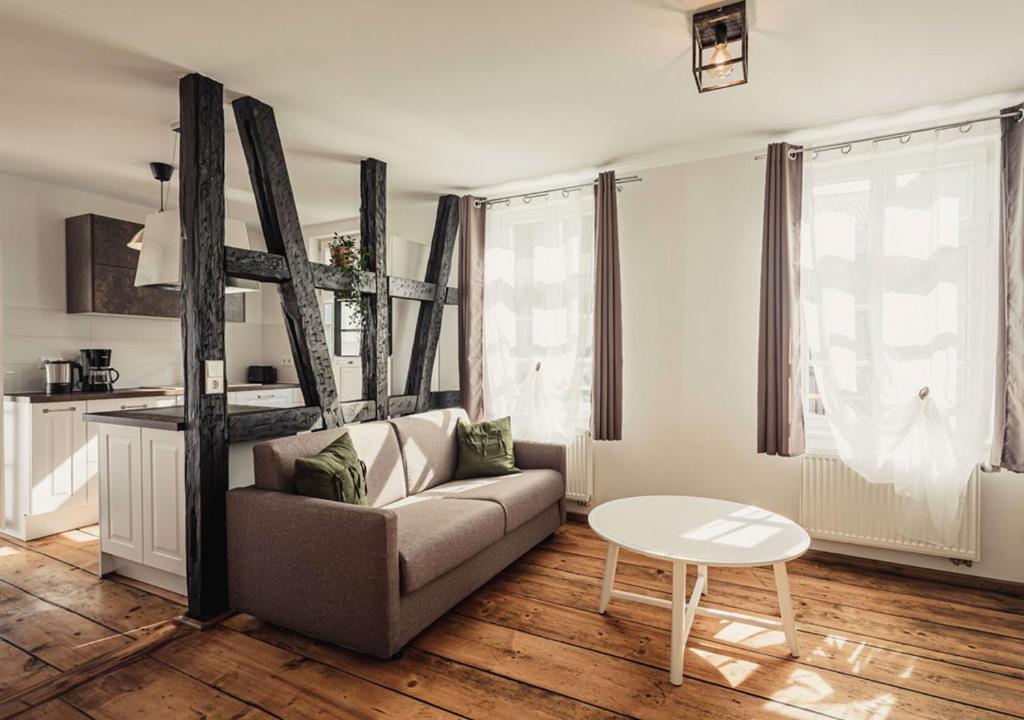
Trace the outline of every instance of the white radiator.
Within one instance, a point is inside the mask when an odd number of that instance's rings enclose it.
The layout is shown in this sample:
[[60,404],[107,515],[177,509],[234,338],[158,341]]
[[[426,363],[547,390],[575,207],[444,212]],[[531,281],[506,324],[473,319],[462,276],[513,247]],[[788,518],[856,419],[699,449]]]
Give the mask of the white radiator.
[[583,503],[589,503],[593,497],[593,440],[590,432],[582,432],[566,445],[566,495],[567,499]]
[[799,523],[815,538],[934,555],[955,559],[976,561],[980,559],[979,527],[980,485],[977,468],[972,475],[965,490],[962,523],[956,541],[948,547],[931,544],[905,537],[897,531],[895,517],[901,503],[907,501],[897,496],[892,485],[869,483],[836,457],[809,454],[803,455]]

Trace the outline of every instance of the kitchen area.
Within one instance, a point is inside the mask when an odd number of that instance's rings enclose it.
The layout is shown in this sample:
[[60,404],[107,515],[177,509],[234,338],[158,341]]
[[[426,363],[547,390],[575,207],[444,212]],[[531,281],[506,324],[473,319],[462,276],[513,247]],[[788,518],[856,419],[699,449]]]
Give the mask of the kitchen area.
[[[62,223],[65,271],[59,279],[66,306],[39,311],[4,302],[3,476],[0,497],[0,533],[24,541],[98,524],[100,544],[99,574],[115,572],[177,592],[185,592],[184,477],[180,325],[180,297],[173,274],[179,260],[147,265],[146,242],[153,248],[161,241],[150,219],[170,220],[171,212],[152,213],[145,224],[91,213],[69,217]],[[288,356],[270,345],[276,363],[271,364],[262,340],[264,307],[279,314],[275,289],[252,284],[227,289],[225,308],[229,339],[221,381],[232,409],[287,408],[304,404]],[[251,483],[251,446],[232,446],[232,484]],[[144,426],[119,424],[119,416],[162,408],[167,412]],[[109,341],[109,347],[66,347],[74,341]],[[5,292],[11,288],[10,253],[5,253]],[[26,323],[26,314],[46,322]],[[58,332],[74,336],[69,338],[43,334]]]

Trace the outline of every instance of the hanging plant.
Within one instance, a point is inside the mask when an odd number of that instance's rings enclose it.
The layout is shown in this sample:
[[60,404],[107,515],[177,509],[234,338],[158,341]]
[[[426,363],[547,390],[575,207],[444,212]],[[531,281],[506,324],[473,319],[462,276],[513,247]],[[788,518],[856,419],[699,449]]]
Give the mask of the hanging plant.
[[[336,297],[351,308],[353,319],[360,328],[365,328],[368,317],[368,298],[357,289],[360,273],[369,269],[369,260],[367,252],[359,244],[359,239],[357,235],[335,233],[328,246],[331,265],[342,270],[348,289],[336,292]],[[335,322],[341,322],[340,316]]]

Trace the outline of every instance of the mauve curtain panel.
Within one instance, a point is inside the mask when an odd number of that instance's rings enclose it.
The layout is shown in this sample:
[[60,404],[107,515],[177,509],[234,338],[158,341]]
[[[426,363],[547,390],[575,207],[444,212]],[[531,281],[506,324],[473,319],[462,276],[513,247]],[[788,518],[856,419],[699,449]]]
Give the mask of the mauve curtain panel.
[[595,227],[596,257],[593,403],[593,434],[595,440],[622,440],[622,338],[621,291],[616,187],[615,172],[600,172],[596,188]]
[[768,147],[765,188],[758,354],[757,451],[769,455],[795,456],[804,453],[805,439],[801,390],[800,291],[799,278],[803,159],[802,153],[789,154],[800,148],[776,142]]
[[486,205],[475,206],[476,197],[462,196],[459,205],[459,260],[458,269],[459,291],[458,322],[459,366],[460,389],[463,405],[473,423],[481,420],[484,415],[483,369],[484,249]]
[[[1016,472],[1024,472],[1024,124],[1015,117],[1004,117],[1001,121],[1001,198],[999,316],[996,387],[992,463]],[[1024,108],[1024,104],[1004,109],[1003,113],[1016,112]]]

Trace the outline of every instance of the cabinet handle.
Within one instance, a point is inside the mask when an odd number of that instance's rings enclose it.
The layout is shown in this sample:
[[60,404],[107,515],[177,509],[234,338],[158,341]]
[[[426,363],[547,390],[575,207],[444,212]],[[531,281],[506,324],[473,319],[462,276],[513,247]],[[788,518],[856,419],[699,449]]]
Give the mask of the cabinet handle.
[[45,408],[42,410],[43,414],[57,413],[68,412],[76,412],[77,408],[73,405],[72,407],[59,409],[53,409]]
[[275,395],[273,394],[257,394],[255,399],[270,399],[275,397]]
[[145,404],[139,404],[137,405],[121,405],[121,411],[129,410],[142,409],[147,409],[148,406]]

